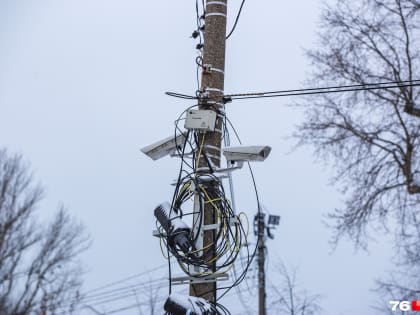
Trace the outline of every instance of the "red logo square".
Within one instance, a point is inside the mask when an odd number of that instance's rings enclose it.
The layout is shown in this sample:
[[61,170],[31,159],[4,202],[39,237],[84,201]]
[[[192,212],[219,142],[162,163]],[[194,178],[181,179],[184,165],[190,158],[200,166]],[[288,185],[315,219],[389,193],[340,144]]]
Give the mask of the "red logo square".
[[412,311],[420,311],[420,300],[413,300],[412,303]]

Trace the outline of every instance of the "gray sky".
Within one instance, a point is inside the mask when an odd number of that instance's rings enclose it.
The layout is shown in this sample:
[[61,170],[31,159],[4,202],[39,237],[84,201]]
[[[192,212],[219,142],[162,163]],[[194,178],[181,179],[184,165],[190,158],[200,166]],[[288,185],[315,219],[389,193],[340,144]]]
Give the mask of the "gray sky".
[[[74,0],[1,0],[0,5],[0,145],[21,153],[30,161],[37,179],[45,185],[47,196],[41,210],[41,219],[47,219],[60,202],[85,224],[94,241],[92,248],[82,256],[88,271],[85,282],[85,291],[165,263],[157,240],[150,235],[154,226],[153,209],[158,203],[171,199],[173,187],[169,185],[177,174],[179,161],[167,158],[154,162],[139,152],[139,148],[173,134],[173,121],[191,103],[165,96],[163,92],[168,90],[191,94],[195,91],[195,41],[189,37],[195,27],[194,1]],[[330,232],[322,223],[323,215],[340,205],[341,197],[328,183],[330,169],[315,163],[309,148],[288,154],[293,142],[284,138],[292,133],[301,116],[298,110],[286,107],[293,99],[276,99],[237,101],[228,105],[227,113],[237,128],[245,144],[268,144],[273,147],[272,154],[266,162],[253,165],[262,202],[273,212],[283,217],[275,240],[269,242],[270,267],[279,257],[288,264],[298,266],[300,283],[311,292],[323,295],[322,305],[328,315],[371,314],[375,296],[370,290],[374,279],[384,275],[390,267],[391,246],[381,235],[368,252],[355,252],[352,243],[343,241],[334,253],[329,245]],[[321,1],[249,1],[245,5],[236,31],[227,44],[226,75],[225,89],[228,93],[296,88],[301,86],[309,69],[301,48],[314,47]],[[237,208],[246,211],[251,219],[256,211],[249,174],[244,170],[234,174]],[[231,0],[229,12],[231,25],[240,1]],[[228,297],[223,303],[238,314],[241,308]],[[104,310],[131,304],[130,300],[106,305]],[[134,309],[120,314],[137,314]]]

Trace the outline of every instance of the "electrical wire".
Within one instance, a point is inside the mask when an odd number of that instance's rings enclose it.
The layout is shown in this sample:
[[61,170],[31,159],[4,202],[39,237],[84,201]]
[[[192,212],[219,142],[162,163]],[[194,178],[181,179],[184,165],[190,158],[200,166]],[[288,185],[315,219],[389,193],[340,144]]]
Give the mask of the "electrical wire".
[[146,290],[153,291],[157,290],[162,287],[167,277],[157,279],[145,281],[122,287],[115,289],[102,292],[96,293],[92,295],[82,296],[78,298],[73,301],[68,301],[65,303],[58,306],[51,307],[47,308],[52,311],[56,312],[61,309],[65,309],[71,307],[75,302],[81,306],[75,308],[78,309],[84,306],[81,304],[87,304],[95,306],[106,304],[113,302],[120,301],[129,298],[133,298],[137,292]]
[[242,11],[243,5],[244,7],[245,0],[242,0],[242,2],[240,6],[239,10],[235,19],[234,25],[233,26],[231,30],[227,36],[226,35],[226,39],[230,39],[229,38],[233,33],[236,28],[238,22]]
[[[374,83],[358,84],[350,85],[334,86],[315,88],[294,89],[286,90],[268,91],[260,92],[244,93],[226,94],[223,98],[225,103],[235,100],[262,98],[282,97],[291,96],[298,96],[324,94],[350,92],[391,89],[413,87],[420,86],[420,80],[411,80],[407,81],[398,81]],[[200,97],[176,93],[174,92],[166,92],[167,95],[180,98],[192,100],[198,100]],[[206,100],[214,100],[209,98]]]
[[364,84],[351,85],[335,86],[316,88],[297,89],[291,90],[284,90],[264,92],[250,93],[231,94],[225,95],[225,99],[226,98],[234,100],[245,99],[264,98],[273,97],[296,96],[333,93],[348,92],[363,91],[385,89],[390,89],[406,87],[413,87],[420,86],[420,80],[413,80],[409,81],[401,81],[387,82]]
[[95,292],[115,285],[118,284],[134,279],[161,269],[167,266],[165,265],[167,264],[163,264],[158,266],[157,267],[146,270],[140,273],[135,274],[119,280],[114,281],[110,283],[84,292],[83,295],[87,295],[93,292]]
[[47,308],[51,311],[58,312],[57,314],[66,314],[64,310],[76,304],[80,305],[75,309],[78,309],[87,303],[94,305],[104,304],[132,297],[134,292],[147,286],[148,289],[154,290],[163,286],[164,280],[167,278],[160,278],[152,280],[137,281],[128,285],[120,286],[116,286],[124,283],[138,279],[145,275],[149,275],[153,272],[160,270],[166,266],[165,264],[149,269],[137,274],[118,280],[84,292],[79,294],[77,298],[65,302],[59,305],[50,306]]

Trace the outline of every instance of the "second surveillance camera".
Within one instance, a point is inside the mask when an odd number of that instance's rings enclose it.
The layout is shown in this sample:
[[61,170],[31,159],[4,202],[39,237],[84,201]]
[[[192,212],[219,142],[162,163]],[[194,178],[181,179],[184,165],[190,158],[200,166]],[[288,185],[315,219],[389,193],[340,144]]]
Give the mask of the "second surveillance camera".
[[227,147],[223,149],[223,154],[227,160],[227,161],[234,162],[259,161],[264,161],[269,155],[271,151],[271,146],[238,146],[236,147]]
[[181,150],[183,146],[186,139],[186,133],[183,133],[175,137],[175,136],[169,137],[157,142],[147,146],[141,149],[141,151],[152,159],[155,160],[159,159],[167,155],[175,153],[176,150],[179,149]]

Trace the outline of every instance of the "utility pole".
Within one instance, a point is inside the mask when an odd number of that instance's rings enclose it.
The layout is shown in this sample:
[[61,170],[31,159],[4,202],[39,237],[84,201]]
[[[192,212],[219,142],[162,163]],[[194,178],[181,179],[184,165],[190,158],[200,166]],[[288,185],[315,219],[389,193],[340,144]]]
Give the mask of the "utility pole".
[[[224,89],[225,52],[226,36],[227,8],[227,0],[206,0],[202,74],[201,81],[201,92],[203,96],[199,101],[199,109],[212,109],[218,112],[215,131],[203,133],[199,134],[199,145],[203,144],[203,150],[213,166],[220,167],[221,153],[222,126],[224,111],[224,105],[223,101]],[[203,237],[203,256],[211,270],[215,271],[216,259],[214,259],[215,253],[215,244],[216,234],[214,229],[204,230]],[[216,302],[216,278],[214,282],[206,283],[194,283],[190,284],[190,295],[202,297],[212,302]],[[210,203],[204,204],[204,225],[210,225],[216,223],[216,215],[213,208]],[[196,172],[203,174],[208,172],[209,163],[201,153],[196,162],[197,168]],[[207,189],[210,191],[216,187],[217,182],[207,182]]]
[[259,315],[266,315],[266,302],[265,279],[265,214],[260,211],[257,216],[258,224],[257,234],[258,232],[258,275],[259,297]]
[[257,238],[258,250],[258,277],[259,299],[259,315],[266,315],[266,294],[265,271],[266,241],[266,237],[274,239],[273,231],[280,223],[280,215],[268,215],[268,219],[266,219],[266,213],[265,208],[258,204],[259,209],[258,213],[254,216],[254,234]]

